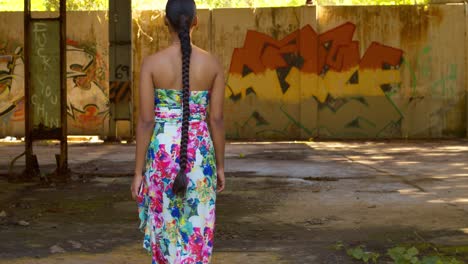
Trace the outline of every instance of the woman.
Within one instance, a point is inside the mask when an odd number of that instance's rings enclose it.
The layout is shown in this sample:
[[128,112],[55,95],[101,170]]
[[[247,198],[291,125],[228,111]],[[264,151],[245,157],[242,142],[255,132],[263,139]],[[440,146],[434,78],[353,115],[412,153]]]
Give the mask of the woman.
[[198,20],[196,16],[196,6],[193,0],[169,0],[166,6],[165,22],[172,36],[172,45],[144,59],[141,69],[139,99],[140,112],[137,129],[136,164],[135,173],[131,189],[133,198],[137,200],[139,207],[140,229],[145,233],[143,247],[152,253],[152,263],[209,263],[212,255],[216,192],[220,192],[225,188],[224,165],[224,134],[223,111],[224,91],[225,87],[223,69],[214,57],[191,43],[191,33]]

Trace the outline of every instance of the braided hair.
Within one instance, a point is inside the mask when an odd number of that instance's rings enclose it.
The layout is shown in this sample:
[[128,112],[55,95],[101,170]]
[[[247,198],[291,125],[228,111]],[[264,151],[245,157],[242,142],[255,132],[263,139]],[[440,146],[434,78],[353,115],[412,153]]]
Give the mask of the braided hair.
[[189,123],[190,113],[189,103],[190,95],[190,84],[189,80],[190,66],[190,59],[192,50],[190,34],[190,29],[196,14],[196,6],[194,0],[168,0],[166,7],[166,16],[173,30],[178,33],[181,45],[182,59],[182,82],[183,86],[182,93],[182,105],[183,109],[180,147],[179,160],[180,169],[174,181],[172,190],[176,194],[186,195],[185,194],[188,184],[188,179],[186,175],[186,171],[188,160],[187,156]]

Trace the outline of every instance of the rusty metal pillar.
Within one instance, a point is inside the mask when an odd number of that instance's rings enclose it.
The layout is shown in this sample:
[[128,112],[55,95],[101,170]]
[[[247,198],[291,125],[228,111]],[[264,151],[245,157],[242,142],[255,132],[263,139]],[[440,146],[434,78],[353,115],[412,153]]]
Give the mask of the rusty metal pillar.
[[60,23],[60,92],[60,106],[61,131],[60,140],[60,154],[58,168],[58,175],[60,175],[64,178],[68,178],[68,147],[67,136],[68,132],[67,121],[67,81],[66,76],[67,72],[66,65],[67,67],[66,54],[66,0],[60,0],[60,17],[59,15]]
[[60,0],[60,12],[59,17],[33,18],[31,11],[31,0],[24,0],[24,22],[25,62],[25,111],[26,165],[25,176],[30,179],[39,173],[37,161],[33,151],[33,141],[38,140],[60,140],[60,154],[56,154],[57,167],[56,173],[59,178],[67,178],[68,174],[67,149],[67,122],[66,101],[67,97],[66,76],[66,0]]
[[24,72],[25,76],[24,83],[25,105],[25,153],[26,163],[25,176],[29,178],[34,176],[35,172],[33,164],[32,137],[31,121],[30,108],[31,100],[29,100],[30,96],[30,73],[29,69],[30,61],[29,53],[30,49],[30,27],[31,9],[30,0],[24,0],[24,60],[24,65],[25,69]]
[[132,89],[132,21],[131,0],[109,0],[109,41],[110,45],[109,50],[109,82],[110,92],[109,96],[110,102],[110,117],[109,134],[107,138],[110,141],[121,138],[129,138],[133,137],[133,126],[132,122],[133,118]]

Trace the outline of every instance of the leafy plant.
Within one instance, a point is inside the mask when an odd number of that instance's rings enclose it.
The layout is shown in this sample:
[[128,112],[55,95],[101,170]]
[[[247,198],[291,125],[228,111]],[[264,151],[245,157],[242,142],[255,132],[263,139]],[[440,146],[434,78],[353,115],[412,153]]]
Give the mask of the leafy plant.
[[403,247],[395,247],[388,250],[387,253],[394,261],[395,264],[463,264],[454,258],[449,258],[441,256],[425,256],[420,260],[418,256],[419,252],[415,247],[412,247],[407,249]]
[[342,241],[338,241],[333,245],[333,249],[336,250],[340,250],[344,248],[344,245]]
[[427,256],[423,257],[420,263],[423,264],[464,264],[454,258],[442,258],[438,256]]
[[[97,10],[108,10],[108,0],[67,0],[66,3],[68,12],[69,11]],[[59,4],[60,0],[31,0],[31,11],[59,11]],[[23,11],[24,7],[24,1],[0,0],[0,11]]]
[[[107,0],[66,0],[67,10],[71,11],[92,10],[107,10],[108,8],[109,1]],[[59,4],[60,0],[43,0],[45,5],[46,9],[51,11],[55,11],[59,10]],[[34,0],[32,1],[36,1],[38,0]]]
[[403,247],[395,247],[387,250],[387,254],[391,257],[395,264],[420,264],[419,260],[417,256],[419,253],[418,249],[414,247],[407,249]]
[[[239,0],[235,1],[229,0],[196,0],[198,7],[203,8],[250,8],[265,7],[288,6],[301,6],[305,4],[307,0]],[[320,5],[397,5],[420,4],[427,4],[429,0],[314,0],[313,3]],[[108,10],[108,0],[67,0],[67,10],[71,11],[96,10]],[[157,10],[164,9],[167,0],[132,0],[132,10]],[[57,11],[59,0],[31,0],[32,11]],[[0,0],[0,11],[23,11],[24,1]]]
[[377,260],[380,256],[380,254],[375,252],[367,251],[364,250],[364,246],[360,245],[355,247],[346,249],[346,253],[350,256],[357,260],[361,260],[365,263],[369,263],[369,261],[372,261],[373,263],[377,263]]
[[[439,254],[439,253],[436,247],[431,248],[435,251],[436,255],[420,256],[420,252],[417,248],[413,246],[408,248],[403,246],[397,246],[387,250],[386,255],[392,259],[391,263],[396,264],[465,264],[453,257],[449,257]],[[347,247],[342,241],[338,241],[333,245],[333,249],[338,250],[346,249],[346,254],[356,260],[360,260],[364,263],[377,263],[377,261],[381,255],[379,253],[365,250],[365,245],[359,245],[355,247]]]

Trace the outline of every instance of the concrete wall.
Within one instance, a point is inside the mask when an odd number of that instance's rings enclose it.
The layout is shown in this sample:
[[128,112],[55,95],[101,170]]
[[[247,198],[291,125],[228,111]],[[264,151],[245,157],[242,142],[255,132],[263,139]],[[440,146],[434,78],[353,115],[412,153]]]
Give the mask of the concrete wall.
[[0,81],[0,135],[24,135],[24,77],[23,52],[23,22],[21,13],[0,13],[0,26],[1,38]]
[[[68,98],[67,102],[68,114],[68,134],[91,134],[106,135],[109,122],[109,94],[108,57],[108,24],[105,17],[105,12],[68,12],[67,23],[67,84]],[[8,135],[19,136],[24,136],[24,78],[23,51],[24,41],[23,12],[5,12],[0,14],[0,34],[2,38],[0,42],[0,137]],[[48,17],[48,14],[41,14],[41,17]]]
[[[468,23],[465,4],[436,5],[424,6],[341,6],[317,7],[200,10],[198,27],[193,36],[195,44],[216,54],[224,63],[227,79],[225,107],[227,136],[234,139],[359,138],[427,138],[466,137],[468,129],[467,114],[468,78],[466,73],[468,42],[466,34]],[[69,43],[68,58],[70,64],[81,65],[69,73],[69,126],[71,134],[107,134],[109,106],[108,46],[107,23],[104,12],[69,13],[68,33]],[[24,116],[22,102],[22,13],[0,13],[1,32],[5,39],[1,47],[2,86],[0,86],[0,135],[22,135]],[[138,115],[138,92],[140,65],[144,57],[169,45],[169,36],[161,13],[157,11],[138,11],[133,13],[133,84],[134,118]]]
[[[465,22],[466,20],[465,27],[465,75],[464,73],[465,81],[465,90],[466,110],[466,114],[468,115],[468,6],[466,3],[465,6]],[[468,138],[468,116],[467,116],[465,120],[466,135]]]
[[[218,9],[200,14],[203,21],[212,21],[203,23],[194,36],[194,42],[211,51],[223,60],[227,76],[226,99],[225,103],[227,134],[229,138],[237,139],[346,138],[429,138],[464,137],[467,131],[466,76],[466,24],[458,21],[466,21],[464,4],[447,5],[409,6],[346,6],[314,7],[246,9]],[[153,12],[143,12],[136,15],[134,30],[142,29],[148,36],[141,35],[134,38],[135,68],[139,69],[141,58],[168,44],[167,37],[161,14]]]
[[[343,56],[343,61],[355,60],[348,69],[333,69],[324,76],[324,81],[333,99],[333,104],[340,103],[338,108],[327,105],[319,111],[319,137],[395,137],[412,138],[457,137],[465,135],[466,105],[464,93],[466,82],[464,37],[466,29],[464,23],[455,23],[464,20],[464,5],[431,5],[426,7],[410,6],[383,7],[379,6],[363,8],[355,7],[324,7],[319,10],[319,28],[323,35],[333,31],[336,37],[349,36],[347,40],[343,40],[335,54],[331,53],[335,44],[327,53],[327,59]],[[358,72],[358,82],[354,83],[349,78],[354,72]],[[344,30],[342,34],[338,34],[340,25]],[[345,26],[349,27],[346,35]]]
[[228,136],[234,138],[288,138],[311,137],[308,132],[311,127],[315,127],[317,118],[317,103],[309,99],[302,88],[304,84],[299,72],[299,67],[314,68],[317,46],[312,43],[305,43],[306,39],[315,34],[314,27],[316,28],[315,7],[308,8],[288,8],[258,9],[254,12],[249,9],[236,9],[234,16],[244,21],[240,25],[236,20],[226,21],[231,10],[213,10],[213,21],[215,45],[214,53],[218,54],[226,64],[228,72],[226,95],[226,122]]

